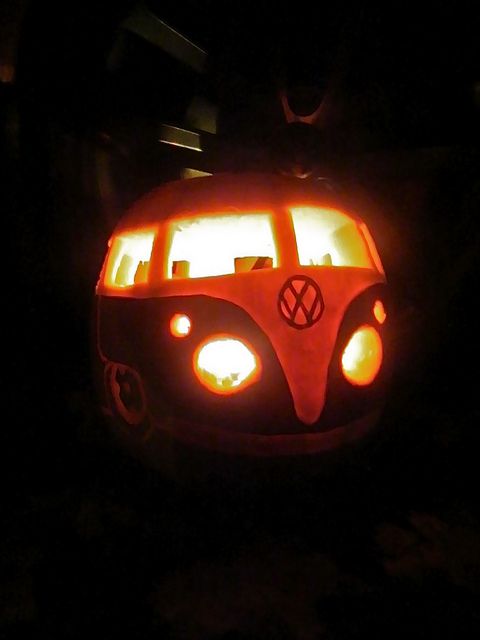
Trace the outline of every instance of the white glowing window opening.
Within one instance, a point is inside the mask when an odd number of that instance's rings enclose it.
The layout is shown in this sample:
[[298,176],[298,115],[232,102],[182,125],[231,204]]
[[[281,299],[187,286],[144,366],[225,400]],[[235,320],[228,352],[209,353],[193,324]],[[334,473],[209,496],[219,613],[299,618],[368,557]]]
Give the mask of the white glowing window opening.
[[155,232],[133,232],[127,234],[116,236],[113,240],[108,259],[106,271],[105,282],[108,286],[119,287],[131,286],[137,284],[146,283],[148,280],[148,272],[151,256]]
[[222,275],[277,267],[277,254],[270,213],[251,213],[249,214],[219,215],[189,218],[172,222],[171,231],[171,243],[168,258],[168,278],[196,278]]
[[370,254],[369,247],[360,226],[346,214],[334,209],[310,207],[298,207],[290,209],[295,234],[300,265],[309,266],[357,267],[375,269],[376,265]]

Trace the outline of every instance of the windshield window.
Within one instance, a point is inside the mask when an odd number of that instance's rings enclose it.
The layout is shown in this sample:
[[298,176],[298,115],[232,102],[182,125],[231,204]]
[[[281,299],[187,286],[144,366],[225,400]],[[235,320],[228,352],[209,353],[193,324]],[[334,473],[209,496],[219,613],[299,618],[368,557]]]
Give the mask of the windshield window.
[[171,242],[168,257],[167,278],[194,278],[223,275],[277,267],[277,253],[270,213],[244,213],[208,216],[200,216],[173,221],[170,228]]
[[301,266],[345,266],[369,268],[375,268],[376,266],[370,250],[370,242],[376,254],[373,241],[365,238],[362,229],[363,225],[359,225],[356,221],[346,214],[333,209],[310,207],[291,208],[291,213],[297,246],[299,262]]

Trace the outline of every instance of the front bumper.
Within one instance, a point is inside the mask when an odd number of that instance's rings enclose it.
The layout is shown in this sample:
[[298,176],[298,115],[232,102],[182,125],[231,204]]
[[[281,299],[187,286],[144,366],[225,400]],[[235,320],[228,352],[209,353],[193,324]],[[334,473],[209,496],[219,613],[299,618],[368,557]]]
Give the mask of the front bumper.
[[156,440],[160,441],[166,437],[173,439],[195,448],[206,449],[220,453],[252,457],[290,457],[320,454],[335,451],[353,444],[363,438],[377,426],[381,415],[381,409],[377,408],[373,411],[344,425],[324,432],[274,435],[263,435],[238,432],[180,421],[166,428],[164,424],[160,424],[152,421],[148,438],[149,446]]

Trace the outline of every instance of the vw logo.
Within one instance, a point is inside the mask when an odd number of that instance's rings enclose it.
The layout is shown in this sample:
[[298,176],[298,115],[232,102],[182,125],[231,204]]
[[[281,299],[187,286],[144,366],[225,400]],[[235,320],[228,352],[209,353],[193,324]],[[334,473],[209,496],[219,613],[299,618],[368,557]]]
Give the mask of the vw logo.
[[320,288],[314,280],[306,276],[300,275],[296,275],[291,277],[285,282],[280,291],[278,298],[278,310],[283,319],[291,326],[297,329],[305,329],[310,327],[319,320],[324,310],[325,305],[323,299]]

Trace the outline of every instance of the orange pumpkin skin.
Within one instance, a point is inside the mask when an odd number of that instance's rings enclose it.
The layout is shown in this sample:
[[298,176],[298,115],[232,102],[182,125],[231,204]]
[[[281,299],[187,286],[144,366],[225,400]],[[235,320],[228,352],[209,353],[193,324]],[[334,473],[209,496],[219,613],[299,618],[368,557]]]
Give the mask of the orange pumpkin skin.
[[366,226],[319,183],[275,175],[227,174],[166,184],[139,200],[116,226],[97,286],[96,344],[101,373],[103,409],[115,429],[140,451],[153,448],[153,442],[181,442],[205,449],[248,456],[288,456],[332,451],[362,437],[376,424],[385,393],[391,360],[388,347],[388,290],[381,262]]

